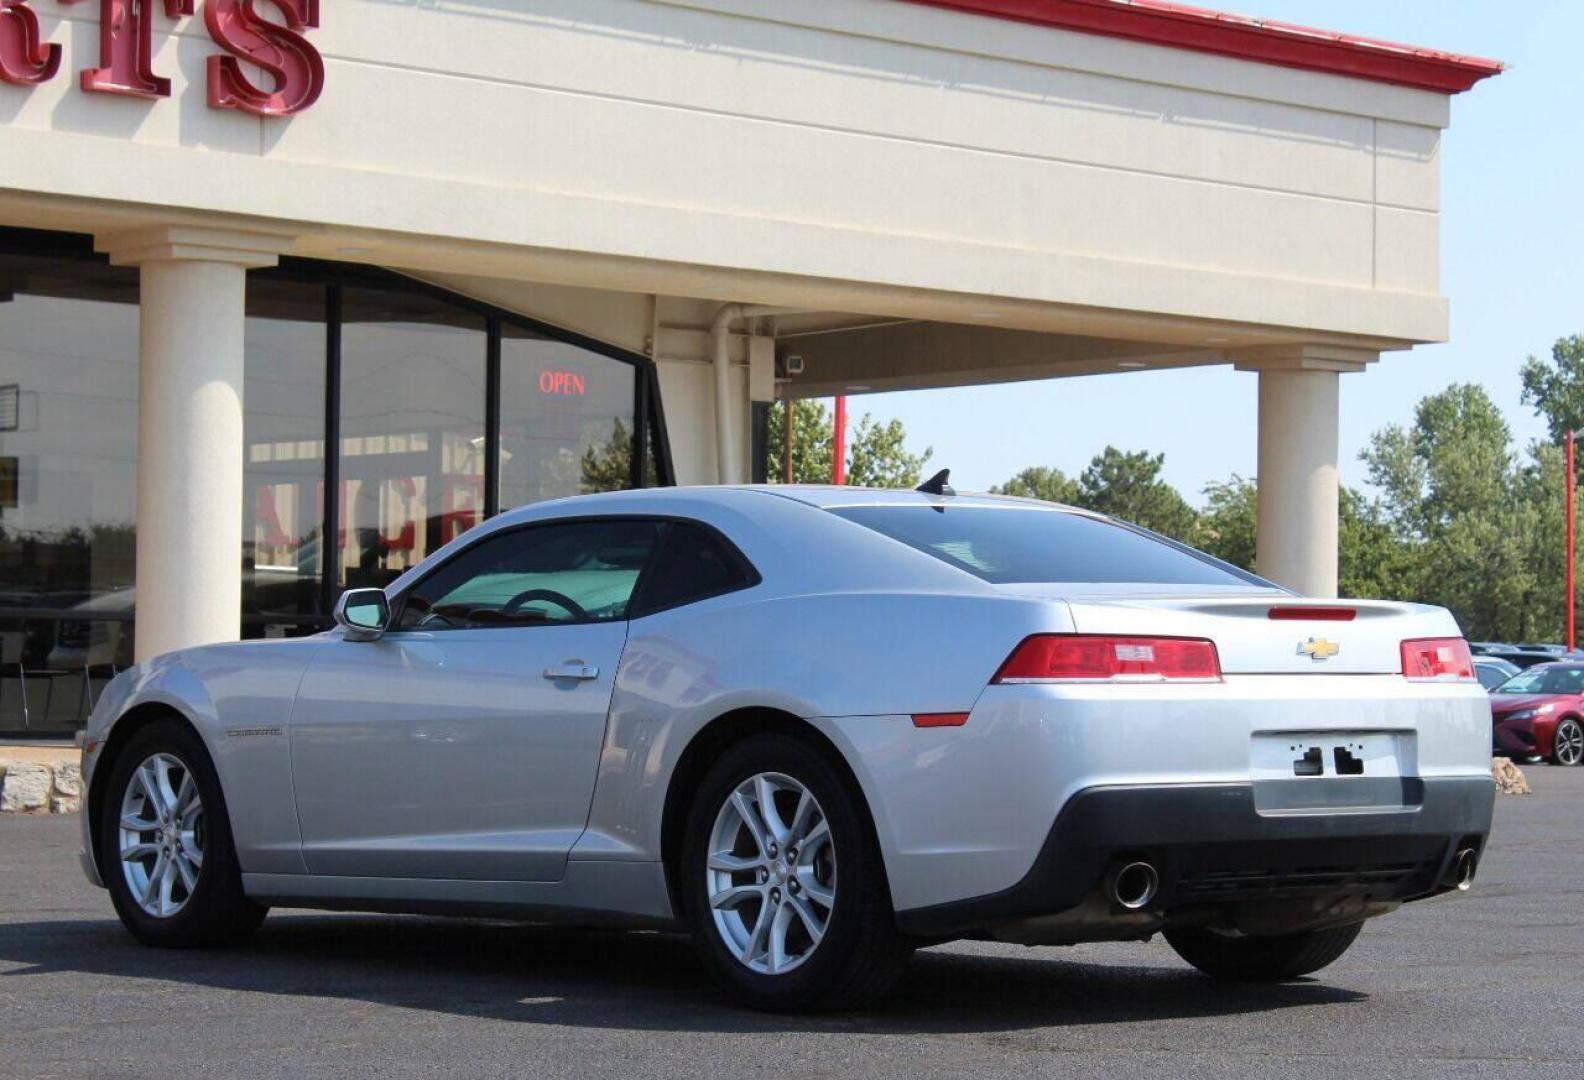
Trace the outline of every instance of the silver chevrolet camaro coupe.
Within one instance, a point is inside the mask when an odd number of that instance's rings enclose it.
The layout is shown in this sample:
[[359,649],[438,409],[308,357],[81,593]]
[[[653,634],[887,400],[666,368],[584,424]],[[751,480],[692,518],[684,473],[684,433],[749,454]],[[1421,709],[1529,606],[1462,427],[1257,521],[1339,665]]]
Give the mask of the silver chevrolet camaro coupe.
[[739,1002],[772,1009],[838,1008],[883,993],[918,946],[969,936],[1031,945],[1145,939],[1159,931],[1186,961],[1218,979],[1279,980],[1314,972],[1341,956],[1369,917],[1472,883],[1492,817],[1489,706],[1455,622],[1445,610],[1399,603],[1307,600],[1148,531],[1073,508],[1002,497],[955,495],[940,476],[917,492],[787,486],[653,489],[564,499],[507,513],[455,540],[384,589],[347,592],[333,630],[312,638],[195,647],[140,664],[116,677],[95,707],[84,742],[84,868],[139,940],[173,946],[232,941],[256,928],[271,906],[449,914],[690,931],[706,964]]

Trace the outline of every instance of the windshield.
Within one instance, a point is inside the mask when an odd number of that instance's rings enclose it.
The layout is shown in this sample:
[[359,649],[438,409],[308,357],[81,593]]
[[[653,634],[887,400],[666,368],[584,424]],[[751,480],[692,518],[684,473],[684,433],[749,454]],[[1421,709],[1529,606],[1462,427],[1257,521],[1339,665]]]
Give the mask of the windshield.
[[1199,586],[1275,586],[1219,560],[1129,526],[1066,511],[1010,506],[880,506],[835,507],[832,512],[995,584],[1026,583],[1132,583]]
[[1572,665],[1544,665],[1529,669],[1514,676],[1499,687],[1496,692],[1507,694],[1578,694],[1584,690],[1584,666]]

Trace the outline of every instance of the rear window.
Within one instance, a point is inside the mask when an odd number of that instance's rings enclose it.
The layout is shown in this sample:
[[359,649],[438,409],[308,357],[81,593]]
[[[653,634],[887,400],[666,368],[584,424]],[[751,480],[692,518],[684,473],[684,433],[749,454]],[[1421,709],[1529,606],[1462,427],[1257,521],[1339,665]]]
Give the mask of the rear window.
[[837,508],[832,513],[903,543],[992,583],[1125,583],[1220,586],[1271,586],[1260,578],[1168,540],[1137,529],[1073,513],[1009,507],[862,506]]

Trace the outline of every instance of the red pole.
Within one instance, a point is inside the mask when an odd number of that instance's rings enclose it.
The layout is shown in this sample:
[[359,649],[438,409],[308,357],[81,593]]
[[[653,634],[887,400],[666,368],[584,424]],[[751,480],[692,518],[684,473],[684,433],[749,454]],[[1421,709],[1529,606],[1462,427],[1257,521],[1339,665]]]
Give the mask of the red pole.
[[1566,493],[1565,497],[1566,571],[1565,577],[1566,643],[1571,652],[1575,645],[1575,520],[1574,499],[1575,477],[1575,432],[1569,431],[1565,440],[1566,458]]
[[839,486],[846,483],[846,446],[846,405],[845,396],[835,397],[834,416],[832,483]]

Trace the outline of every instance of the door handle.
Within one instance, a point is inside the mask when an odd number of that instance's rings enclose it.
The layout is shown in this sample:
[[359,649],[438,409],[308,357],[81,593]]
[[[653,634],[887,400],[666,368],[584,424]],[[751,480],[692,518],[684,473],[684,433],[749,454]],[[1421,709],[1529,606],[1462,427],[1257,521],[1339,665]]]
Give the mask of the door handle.
[[580,660],[571,660],[558,665],[551,666],[544,671],[544,678],[552,680],[572,680],[585,681],[597,679],[600,670],[595,666],[589,665]]

